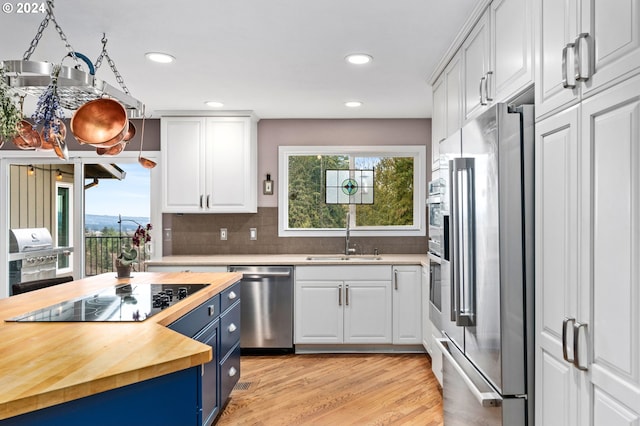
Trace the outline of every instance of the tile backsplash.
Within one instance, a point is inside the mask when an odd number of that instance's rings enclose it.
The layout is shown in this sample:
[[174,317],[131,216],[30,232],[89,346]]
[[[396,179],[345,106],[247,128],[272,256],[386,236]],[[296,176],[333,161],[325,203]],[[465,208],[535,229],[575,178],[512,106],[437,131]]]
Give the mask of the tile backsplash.
[[[170,238],[166,235],[163,242],[163,255],[215,255],[238,254],[323,254],[340,253],[344,251],[344,237],[278,237],[278,209],[274,207],[260,207],[257,214],[163,214],[163,230],[171,229]],[[356,247],[359,254],[371,254],[377,248],[381,254],[422,254],[427,252],[428,237],[357,237],[351,236],[351,245]],[[220,228],[226,228],[227,240],[220,240]],[[256,228],[257,240],[250,240],[250,228]]]

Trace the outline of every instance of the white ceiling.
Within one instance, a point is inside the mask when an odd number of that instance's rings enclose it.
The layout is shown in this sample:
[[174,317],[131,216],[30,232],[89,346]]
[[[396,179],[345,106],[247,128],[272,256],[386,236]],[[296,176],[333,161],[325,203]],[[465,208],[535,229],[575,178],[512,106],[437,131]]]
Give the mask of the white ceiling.
[[[206,110],[205,100],[223,101],[227,110],[253,110],[259,118],[411,118],[431,116],[431,89],[428,78],[472,11],[475,0],[195,0],[178,2],[143,0],[133,1],[59,0],[55,3],[54,14],[74,50],[88,56],[94,63],[100,53],[102,32],[106,32],[108,41],[107,49],[133,96],[146,104],[147,112],[166,110]],[[0,14],[0,59],[21,59],[43,18],[43,14],[19,14],[14,12]],[[67,52],[53,25],[49,25],[31,59],[58,63]],[[359,67],[346,63],[343,57],[352,52],[365,52],[375,57],[371,64]],[[177,58],[174,63],[166,65],[151,63],[143,55],[150,50],[170,53]],[[105,60],[95,76],[118,87]],[[361,100],[364,106],[356,109],[345,108],[344,101]],[[67,58],[64,65],[72,65],[73,61]]]

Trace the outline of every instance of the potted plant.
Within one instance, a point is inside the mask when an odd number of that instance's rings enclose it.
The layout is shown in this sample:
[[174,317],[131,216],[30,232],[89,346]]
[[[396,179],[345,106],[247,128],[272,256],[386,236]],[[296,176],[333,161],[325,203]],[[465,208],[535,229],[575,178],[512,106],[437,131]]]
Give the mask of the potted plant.
[[115,262],[116,266],[117,274],[117,278],[129,278],[131,275],[131,271],[133,263],[137,260],[138,254],[137,249],[128,245],[126,245],[121,248],[120,254],[117,257]]

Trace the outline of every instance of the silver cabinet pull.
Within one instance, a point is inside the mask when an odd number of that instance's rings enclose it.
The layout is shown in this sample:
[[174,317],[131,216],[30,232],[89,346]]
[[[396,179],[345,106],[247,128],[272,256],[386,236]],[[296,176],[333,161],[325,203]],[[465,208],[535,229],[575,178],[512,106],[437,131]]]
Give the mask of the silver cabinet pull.
[[483,83],[485,82],[486,78],[486,76],[482,76],[480,80],[479,86],[480,104],[483,105],[487,105],[486,101],[484,100],[483,91]]
[[200,208],[203,208],[203,195],[200,195]]
[[396,269],[394,269],[394,289],[397,290],[398,290],[398,270]]
[[576,45],[573,43],[569,43],[563,48],[562,53],[562,84],[564,88],[569,89],[573,89],[576,87],[575,84],[569,84],[568,79],[567,57],[569,49],[573,49]]
[[[573,44],[574,60],[574,75],[576,81],[587,81],[593,73],[593,58],[592,39],[588,33],[580,33]],[[587,70],[586,75],[583,75],[582,71],[582,50],[581,46],[586,43],[588,51],[587,54]],[[585,43],[582,42],[583,39]]]
[[485,98],[487,102],[487,103],[493,101],[493,97],[490,97],[489,86],[489,82],[490,78],[493,73],[493,71],[487,71],[486,76],[484,84]]
[[338,306],[342,306],[342,285],[339,285],[337,286],[338,290]]
[[231,300],[235,299],[237,296],[237,294],[233,291],[231,291],[228,295],[228,299]]
[[582,366],[579,357],[579,339],[580,331],[583,327],[586,333],[587,328],[587,324],[575,322],[573,326],[573,346],[574,356],[573,363],[576,368],[583,371],[588,371],[588,366]]
[[349,285],[345,285],[345,305],[348,306],[349,304]]
[[[563,320],[562,329],[562,343],[563,359],[569,363],[573,363],[574,359],[568,357],[567,332],[569,323],[573,326],[575,323],[575,318],[564,317],[566,318]],[[574,356],[575,358],[575,351]]]
[[206,200],[206,207],[209,208],[210,206],[210,195],[207,195]]
[[214,316],[215,314],[215,305],[209,305],[208,308],[208,315],[210,316]]
[[228,376],[231,377],[235,376],[237,373],[237,369],[234,367],[230,367],[228,371]]
[[231,323],[228,327],[228,332],[231,333],[235,332],[237,330],[237,326],[233,323]]

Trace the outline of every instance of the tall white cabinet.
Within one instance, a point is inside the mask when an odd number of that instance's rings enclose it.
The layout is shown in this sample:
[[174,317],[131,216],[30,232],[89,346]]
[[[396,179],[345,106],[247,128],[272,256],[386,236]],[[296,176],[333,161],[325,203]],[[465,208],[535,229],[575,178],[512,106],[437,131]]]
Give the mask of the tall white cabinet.
[[[538,16],[536,98],[537,115],[542,118],[536,124],[536,425],[640,425],[640,209],[640,67],[638,35],[640,10],[634,2],[618,0],[562,1],[538,0]],[[551,49],[555,42],[561,49]]]
[[163,212],[180,213],[249,213],[257,211],[257,138],[256,121],[247,115],[236,117],[162,117],[161,122],[161,138],[163,189]]

